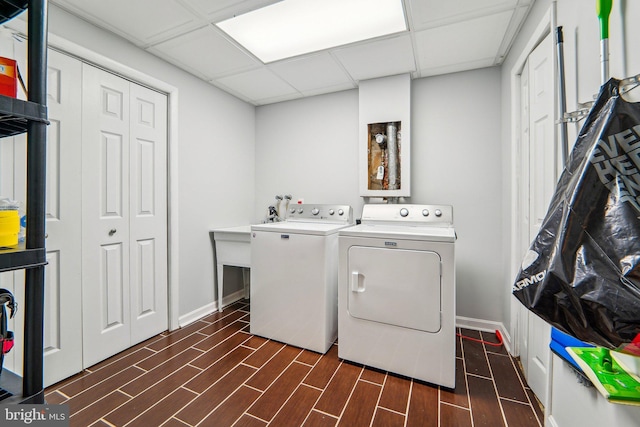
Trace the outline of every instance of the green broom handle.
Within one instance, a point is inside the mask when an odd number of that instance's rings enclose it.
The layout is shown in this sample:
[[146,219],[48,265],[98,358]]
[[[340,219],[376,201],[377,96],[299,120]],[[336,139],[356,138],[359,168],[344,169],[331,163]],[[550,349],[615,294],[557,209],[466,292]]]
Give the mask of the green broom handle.
[[601,53],[601,80],[603,85],[609,78],[609,50],[608,46],[609,32],[609,17],[611,12],[613,0],[597,0],[596,5],[596,13],[597,13],[600,25]]

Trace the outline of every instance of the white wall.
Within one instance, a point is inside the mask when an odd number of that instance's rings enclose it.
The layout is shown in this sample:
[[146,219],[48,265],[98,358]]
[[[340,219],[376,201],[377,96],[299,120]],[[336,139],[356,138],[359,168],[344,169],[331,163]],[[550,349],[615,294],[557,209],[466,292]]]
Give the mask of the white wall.
[[[500,70],[495,68],[413,80],[411,94],[412,150],[411,154],[412,196],[407,202],[452,204],[458,240],[456,245],[458,290],[458,315],[485,320],[502,321],[501,302],[505,297],[502,285],[505,279],[499,270],[503,249],[497,236],[502,222],[500,207],[501,153],[500,144]],[[302,197],[310,203],[344,203],[352,205],[358,218],[364,203],[358,191],[358,92],[353,90],[344,92],[258,107],[256,118],[256,216],[261,219],[276,194],[291,193],[295,198]]]
[[265,219],[268,206],[274,204],[276,195],[292,194],[294,203],[300,197],[307,203],[328,204],[350,204],[356,211],[361,213],[362,203],[358,196],[358,165],[357,161],[358,145],[358,91],[351,90],[342,92],[264,106],[256,108],[255,197],[254,215],[258,223]]
[[501,269],[502,247],[499,237],[499,231],[503,220],[500,209],[501,198],[500,91],[500,68],[485,69],[414,80],[412,90],[412,202],[453,204],[455,228],[458,238],[456,244],[457,316],[502,322],[504,317],[500,303],[505,297],[501,283],[505,282]]
[[[511,170],[512,148],[512,110],[518,107],[512,104],[511,80],[512,72],[519,59],[527,53],[526,48],[540,24],[546,20],[545,15],[554,6],[557,12],[557,26],[563,26],[565,66],[565,77],[567,104],[567,111],[575,111],[580,103],[591,101],[598,92],[601,81],[600,72],[600,47],[599,26],[594,1],[574,0],[537,0],[501,68],[502,72],[501,80],[502,128],[501,134],[503,163],[502,168],[503,181],[502,194],[502,207],[504,220],[501,232],[505,249],[503,263],[504,269],[513,271],[514,267],[510,259],[512,251],[517,250],[511,247],[511,221],[512,192],[516,179]],[[610,77],[623,78],[640,73],[640,51],[637,46],[640,41],[640,28],[634,23],[640,15],[640,1],[615,0],[610,18]],[[569,124],[569,142],[571,147],[584,120],[576,124]],[[503,285],[505,294],[510,294],[513,279],[511,272],[505,270],[504,275],[507,279]],[[506,314],[506,323],[511,324],[509,307],[511,299],[503,299],[505,306],[502,311]]]
[[250,223],[252,218],[254,186],[254,139],[255,111],[254,107],[149,54],[120,38],[97,28],[61,10],[54,5],[49,5],[49,31],[53,34],[162,81],[178,89],[178,125],[179,243],[179,316],[185,315],[215,301],[214,285],[213,254],[209,233],[210,228]]

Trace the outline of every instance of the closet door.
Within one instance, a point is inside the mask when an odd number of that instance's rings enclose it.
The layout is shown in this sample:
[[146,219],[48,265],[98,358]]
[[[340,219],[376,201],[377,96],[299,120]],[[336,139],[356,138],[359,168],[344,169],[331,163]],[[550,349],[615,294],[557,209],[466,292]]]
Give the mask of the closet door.
[[84,63],[83,67],[82,218],[83,358],[84,366],[88,367],[135,344],[168,329],[167,272],[167,149],[167,100],[166,96]]
[[82,255],[83,323],[83,364],[88,367],[111,355],[128,348],[131,342],[130,325],[129,239],[130,207],[129,198],[130,128],[129,82],[119,77],[83,63],[82,95],[83,103],[82,156]]
[[[47,128],[46,241],[47,248],[45,278],[44,337],[44,386],[51,385],[82,370],[81,251],[81,201],[80,197],[81,145],[81,61],[49,49],[47,96],[49,126]],[[0,143],[0,195],[24,202],[26,195],[26,135],[20,135]],[[0,286],[12,290],[20,308],[24,302],[24,270],[0,274]],[[22,375],[23,345],[17,345],[5,358],[4,367]],[[24,310],[19,309],[15,318],[10,321],[9,329],[13,330],[18,340],[23,336]],[[26,62],[24,41],[12,38],[10,42],[15,46],[14,55],[24,72]],[[4,52],[10,52],[10,46],[3,42]]]
[[79,83],[81,79],[81,61],[49,49],[48,66],[48,115],[49,119],[47,147],[46,228],[47,265],[45,269],[44,384],[50,385],[82,370],[82,331],[80,327],[82,321],[81,264],[81,183],[79,179],[81,168],[81,91]]
[[167,166],[167,96],[135,84],[130,83],[131,136],[130,153],[130,241],[131,335],[132,343],[139,342],[168,329],[167,256]]

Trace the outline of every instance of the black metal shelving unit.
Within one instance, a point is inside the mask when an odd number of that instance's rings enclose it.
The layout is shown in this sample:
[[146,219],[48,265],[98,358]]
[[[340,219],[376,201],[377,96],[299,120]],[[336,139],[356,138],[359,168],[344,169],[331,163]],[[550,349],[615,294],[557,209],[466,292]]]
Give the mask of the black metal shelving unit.
[[11,403],[44,403],[43,370],[44,316],[44,271],[46,263],[45,234],[46,147],[47,125],[46,91],[47,71],[47,0],[1,0],[0,5],[0,23],[10,19],[28,7],[28,102],[0,95],[0,138],[27,133],[27,219],[25,244],[12,249],[0,250],[0,271],[25,269],[25,299],[19,304],[24,312],[24,335],[15,337],[17,345],[23,344],[23,378],[4,369],[0,375],[0,405]]

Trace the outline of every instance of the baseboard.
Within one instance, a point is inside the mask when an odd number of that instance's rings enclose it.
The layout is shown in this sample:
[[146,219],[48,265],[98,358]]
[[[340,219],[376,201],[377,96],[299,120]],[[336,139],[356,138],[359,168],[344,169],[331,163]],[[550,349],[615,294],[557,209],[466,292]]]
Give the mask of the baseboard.
[[[179,317],[179,327],[183,327],[188,325],[206,316],[215,312],[219,309],[217,301],[206,305],[191,312]],[[223,307],[244,298],[244,291],[245,290],[241,289],[229,295],[223,297]]]
[[511,354],[511,338],[505,326],[500,322],[457,316],[456,319],[456,325],[457,327],[486,332],[492,332],[499,331],[503,339],[503,343],[507,351]]
[[186,314],[179,317],[179,327],[184,327],[218,310],[217,302],[212,302],[191,312]]
[[237,301],[244,298],[245,295],[244,290],[245,289],[241,289],[229,295],[224,296],[223,299],[223,304],[222,306],[224,307]]

